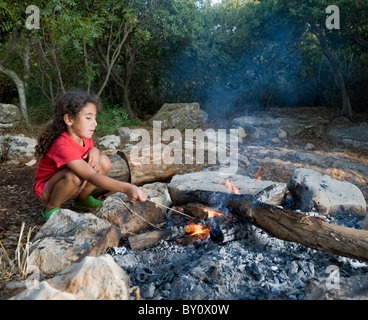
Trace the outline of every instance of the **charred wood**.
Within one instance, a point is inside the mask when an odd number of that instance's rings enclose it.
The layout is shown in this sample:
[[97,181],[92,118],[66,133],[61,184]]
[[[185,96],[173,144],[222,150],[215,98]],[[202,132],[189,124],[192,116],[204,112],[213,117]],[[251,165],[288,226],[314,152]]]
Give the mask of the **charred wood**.
[[246,238],[248,234],[248,229],[245,222],[238,219],[229,219],[223,223],[214,225],[211,229],[210,233],[210,237],[212,241],[219,244],[223,244],[230,241],[239,240]]
[[170,240],[183,235],[186,233],[185,226],[177,226],[173,227],[167,228],[166,229],[148,232],[129,237],[128,239],[131,250],[140,250],[151,246],[155,244],[161,240]]

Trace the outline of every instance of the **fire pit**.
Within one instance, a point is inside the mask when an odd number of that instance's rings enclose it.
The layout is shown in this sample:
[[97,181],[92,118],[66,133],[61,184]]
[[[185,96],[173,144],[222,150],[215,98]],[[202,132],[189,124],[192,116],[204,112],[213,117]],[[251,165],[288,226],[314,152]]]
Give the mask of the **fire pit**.
[[[119,265],[127,271],[131,278],[132,284],[140,287],[142,297],[147,300],[174,299],[192,300],[203,299],[322,299],[334,293],[337,298],[348,299],[348,293],[342,289],[347,282],[366,276],[368,269],[368,264],[355,259],[320,251],[303,244],[283,240],[257,226],[260,222],[257,210],[271,211],[279,217],[289,217],[288,214],[297,215],[293,223],[316,227],[315,223],[323,229],[326,223],[319,218],[300,213],[290,212],[276,206],[269,206],[257,203],[257,198],[264,197],[264,191],[256,197],[236,195],[236,190],[229,180],[229,194],[212,192],[208,193],[200,191],[192,193],[193,199],[202,200],[202,203],[194,201],[174,208],[160,230],[149,231],[130,237],[123,246],[112,250],[113,257]],[[254,206],[246,212],[253,212],[253,216],[247,213],[242,220],[238,213],[242,202],[249,207],[251,202]],[[214,201],[209,201],[209,196],[214,197]]]

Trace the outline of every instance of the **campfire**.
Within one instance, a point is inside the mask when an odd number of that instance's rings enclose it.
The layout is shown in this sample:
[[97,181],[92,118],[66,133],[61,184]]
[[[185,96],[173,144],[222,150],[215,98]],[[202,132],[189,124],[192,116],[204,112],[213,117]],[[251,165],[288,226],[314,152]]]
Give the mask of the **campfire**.
[[[194,200],[172,210],[171,217],[179,215],[181,219],[175,219],[177,223],[172,223],[166,228],[157,231],[147,232],[129,237],[129,243],[132,250],[144,249],[155,244],[161,240],[175,241],[183,245],[194,244],[200,245],[210,239],[214,242],[221,244],[229,241],[247,238],[247,225],[252,224],[272,234],[280,239],[298,243],[314,249],[329,253],[341,255],[357,259],[366,259],[367,245],[365,239],[367,231],[348,228],[326,222],[321,217],[302,214],[273,204],[267,204],[258,200],[268,192],[272,192],[273,187],[271,186],[261,191],[255,196],[248,194],[240,194],[239,189],[233,184],[231,178],[226,178],[223,184],[228,192],[219,192],[198,190],[187,193]],[[350,242],[354,246],[354,250],[349,247]]]
[[[299,289],[295,289],[299,294],[301,284],[305,286],[307,280],[315,276],[324,276],[325,268],[331,264],[329,253],[360,260],[367,259],[366,231],[330,223],[327,218],[296,210],[288,203],[283,202],[285,195],[291,196],[286,191],[284,184],[265,181],[255,182],[263,187],[256,189],[244,187],[244,181],[235,176],[214,178],[210,189],[202,188],[199,180],[193,179],[193,189],[179,183],[171,185],[170,194],[172,202],[168,202],[161,220],[154,229],[150,226],[141,229],[133,235],[127,235],[125,245],[127,250],[124,256],[118,257],[120,263],[128,269],[134,277],[135,284],[142,286],[143,296],[159,298],[165,297],[187,299],[210,297],[263,297],[264,292],[273,292],[294,297],[291,293],[297,280]],[[149,205],[154,210],[163,210],[160,206],[154,207],[153,203],[143,203],[130,208],[143,208],[142,213],[148,212]],[[268,175],[258,167],[258,178],[264,178]],[[153,192],[153,201],[160,202],[160,197]]]
[[[140,234],[129,238],[131,248],[135,250],[142,249],[152,245],[161,240],[173,240],[182,245],[186,245],[193,244],[200,245],[211,239],[213,241],[217,243],[221,243],[245,237],[244,231],[240,237],[237,234],[241,228],[240,227],[244,222],[237,219],[230,214],[225,207],[225,212],[220,212],[220,209],[206,206],[196,203],[188,203],[188,204],[172,209],[168,219],[171,226],[161,231],[156,231]],[[230,178],[226,178],[223,184],[219,183],[219,186],[224,185],[228,194],[240,195],[239,189],[235,186]],[[184,222],[186,219],[191,219],[188,221]]]

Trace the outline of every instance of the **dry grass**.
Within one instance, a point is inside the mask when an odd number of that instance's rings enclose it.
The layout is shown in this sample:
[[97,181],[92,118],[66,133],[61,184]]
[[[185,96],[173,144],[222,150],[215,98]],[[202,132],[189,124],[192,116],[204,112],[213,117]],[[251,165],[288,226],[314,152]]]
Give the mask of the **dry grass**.
[[16,248],[13,254],[14,258],[12,259],[0,240],[0,282],[6,282],[16,280],[25,280],[28,275],[28,260],[31,247],[36,243],[31,243],[31,235],[35,228],[30,228],[27,234],[23,236],[24,232],[25,224],[23,221],[21,228]]

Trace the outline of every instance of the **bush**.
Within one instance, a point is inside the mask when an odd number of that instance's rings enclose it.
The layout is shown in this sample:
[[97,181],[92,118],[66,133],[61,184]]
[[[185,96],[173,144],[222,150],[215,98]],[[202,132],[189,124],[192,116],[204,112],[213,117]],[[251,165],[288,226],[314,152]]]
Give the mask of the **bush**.
[[139,125],[140,123],[139,119],[135,118],[134,119],[130,119],[125,109],[118,106],[114,107],[108,107],[104,109],[98,113],[96,118],[98,125],[96,129],[97,134],[102,135],[108,135],[113,133],[120,127],[124,126],[126,127]]

